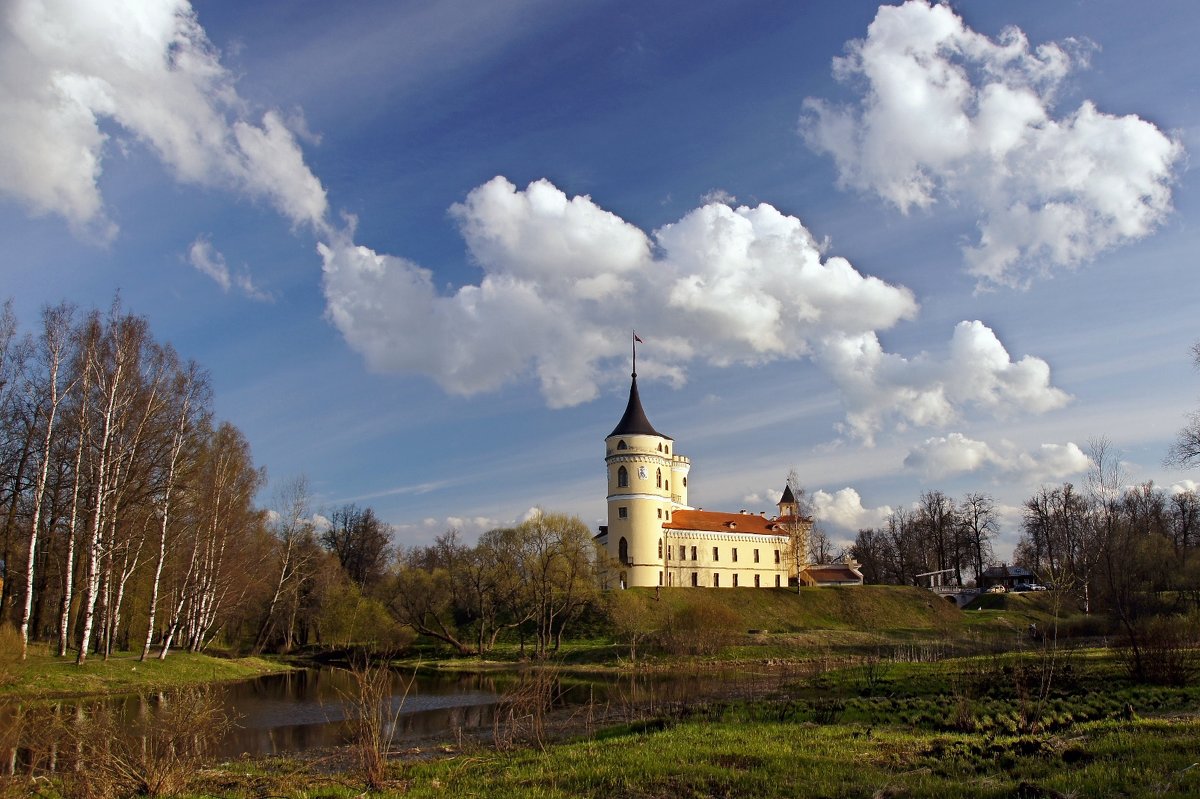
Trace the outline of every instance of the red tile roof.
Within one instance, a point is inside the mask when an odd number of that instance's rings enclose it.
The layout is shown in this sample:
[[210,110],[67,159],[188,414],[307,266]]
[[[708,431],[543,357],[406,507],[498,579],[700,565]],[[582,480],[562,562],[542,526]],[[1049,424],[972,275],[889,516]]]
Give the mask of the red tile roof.
[[673,512],[671,521],[662,525],[664,530],[687,530],[728,533],[743,533],[786,537],[788,533],[779,520],[767,518],[754,514],[729,513],[697,510],[681,510]]

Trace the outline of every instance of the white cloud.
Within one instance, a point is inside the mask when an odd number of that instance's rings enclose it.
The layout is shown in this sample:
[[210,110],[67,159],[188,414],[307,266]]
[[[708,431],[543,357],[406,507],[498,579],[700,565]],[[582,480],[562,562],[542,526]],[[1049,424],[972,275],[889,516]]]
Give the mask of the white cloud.
[[305,164],[297,140],[279,113],[268,110],[257,123],[186,0],[116,0],[100,3],[82,0],[14,0],[0,19],[0,104],[6,109],[0,120],[0,191],[21,201],[36,214],[60,214],[78,231],[103,239],[112,238],[117,228],[106,216],[98,182],[110,131],[130,135],[149,147],[181,182],[228,188],[268,201],[293,222],[325,230],[326,192]]
[[1200,492],[1200,485],[1195,481],[1188,479],[1184,479],[1173,484],[1169,490],[1169,494],[1174,495],[1189,492],[1195,493]]
[[222,253],[216,250],[206,237],[198,237],[189,248],[188,257],[189,263],[200,272],[214,280],[226,294],[232,287],[236,287],[241,294],[253,300],[264,302],[273,302],[273,295],[256,287],[247,271],[236,274],[232,274]]
[[1170,212],[1174,169],[1183,156],[1182,144],[1136,116],[1106,115],[1087,100],[1072,112],[1056,118],[1053,105],[1057,88],[1077,65],[1086,65],[1088,45],[1074,40],[1031,47],[1023,31],[1009,27],[994,41],[968,28],[950,7],[916,0],[897,7],[881,6],[864,39],[849,42],[846,56],[834,59],[834,77],[864,91],[857,105],[837,107],[819,99],[807,98],[800,126],[809,146],[834,157],[842,184],[874,193],[906,213],[911,207],[926,208],[941,200],[974,208],[980,216],[978,241],[964,249],[969,270],[983,284],[1021,285],[1054,268],[1075,266],[1103,251],[1150,234]]
[[1025,413],[1040,413],[1066,405],[1070,396],[1051,384],[1049,365],[1043,360],[1029,355],[1015,362],[992,330],[979,321],[963,322],[956,326],[945,357],[940,359],[924,352],[910,359],[884,351],[874,332],[826,337],[817,356],[841,389],[848,410],[845,431],[869,443],[886,422],[893,422],[902,429],[908,426],[943,426],[958,420],[964,407],[973,407],[1001,417]]
[[851,487],[845,487],[831,494],[823,490],[817,490],[812,496],[814,515],[817,520],[849,532],[881,525],[894,510],[888,505],[872,508],[865,507],[857,490]]
[[742,497],[742,505],[748,509],[753,509],[757,512],[762,510],[769,509],[771,513],[776,513],[779,501],[782,496],[782,489],[776,488],[767,488],[747,494]]
[[1003,441],[996,447],[982,441],[971,439],[959,433],[952,433],[947,436],[929,438],[909,451],[904,460],[904,467],[922,472],[927,478],[940,478],[984,470],[988,470],[1005,479],[1031,484],[1058,480],[1086,471],[1090,465],[1089,457],[1074,443],[1058,444],[1042,444],[1035,450],[1023,452],[1009,442]]
[[737,204],[737,197],[724,189],[716,188],[707,192],[701,196],[701,204],[706,205],[714,203],[718,203],[732,206]]
[[468,395],[493,389],[533,371],[549,404],[559,408],[593,399],[604,377],[625,371],[609,368],[626,357],[628,332],[635,324],[648,344],[639,363],[642,374],[682,384],[685,366],[694,359],[716,364],[761,363],[806,355],[817,337],[833,332],[853,335],[888,327],[917,313],[911,292],[857,272],[844,258],[825,258],[801,221],[764,204],[754,208],[707,204],[650,236],[584,197],[570,198],[544,179],[520,190],[499,176],[476,189],[451,210],[483,275],[480,282],[443,295],[435,288],[431,272],[409,261],[352,244],[352,230],[321,244],[329,318],[375,370],[427,373],[449,392]]
[[196,239],[189,248],[188,259],[193,267],[216,282],[224,292],[228,292],[231,286],[231,277],[223,255],[212,247],[211,242],[202,237]]
[[978,321],[957,326],[944,359],[923,354],[911,360],[884,351],[876,334],[916,315],[918,306],[909,290],[860,273],[844,257],[829,257],[799,220],[768,205],[732,208],[720,203],[707,204],[649,235],[582,196],[571,198],[544,179],[521,190],[499,176],[476,189],[451,210],[483,275],[479,282],[444,293],[435,287],[432,272],[410,261],[353,244],[353,226],[317,246],[323,260],[328,317],[376,371],[425,373],[450,393],[469,395],[492,390],[532,372],[552,408],[574,405],[594,398],[603,382],[622,372],[632,326],[647,342],[640,365],[642,375],[682,384],[688,364],[697,361],[722,366],[813,358],[841,387],[848,414],[845,430],[869,443],[884,424],[943,425],[957,420],[965,406],[1002,416],[1059,408],[1069,398],[1051,385],[1048,364],[1031,356],[1014,362],[993,332]]

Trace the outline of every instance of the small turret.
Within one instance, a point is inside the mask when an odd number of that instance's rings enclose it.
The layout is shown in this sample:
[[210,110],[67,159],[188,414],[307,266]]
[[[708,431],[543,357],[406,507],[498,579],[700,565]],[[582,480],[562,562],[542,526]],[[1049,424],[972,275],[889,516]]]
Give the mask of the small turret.
[[799,516],[799,504],[796,499],[790,485],[786,485],[778,505],[780,518]]

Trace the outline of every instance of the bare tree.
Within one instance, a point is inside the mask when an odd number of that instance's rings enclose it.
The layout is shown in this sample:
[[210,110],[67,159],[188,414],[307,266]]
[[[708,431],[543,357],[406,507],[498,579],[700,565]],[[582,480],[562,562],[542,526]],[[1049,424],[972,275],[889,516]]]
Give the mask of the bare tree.
[[994,500],[989,494],[978,492],[971,492],[966,495],[959,506],[959,516],[965,543],[968,549],[975,580],[978,581],[986,563],[992,556],[991,542],[997,533],[998,527]]
[[[1169,449],[1165,460],[1165,464],[1176,466],[1181,468],[1200,464],[1200,411],[1194,411],[1188,414],[1186,425],[1178,433],[1175,441]],[[1194,366],[1200,370],[1200,340],[1192,345],[1191,352]]]
[[254,651],[260,652],[265,645],[276,621],[276,611],[281,599],[306,572],[306,567],[315,554],[315,538],[309,503],[309,490],[307,478],[300,476],[284,483],[276,492],[274,513],[269,528],[276,542],[276,555],[279,561],[274,588],[254,644]]
[[812,511],[807,493],[801,482],[797,469],[791,468],[788,474],[782,503],[788,500],[788,494],[791,494],[791,508],[782,508],[783,515],[781,521],[788,540],[788,557],[796,575],[798,593],[803,586],[803,573],[809,564],[812,557],[811,550],[811,537],[813,529]]
[[185,369],[175,371],[170,405],[173,418],[172,431],[155,512],[159,523],[157,554],[151,588],[146,635],[140,660],[147,659],[153,641],[162,572],[168,556],[168,532],[171,528],[174,495],[178,487],[185,447],[193,431],[197,418],[207,420],[210,392],[207,377],[193,361]]
[[363,589],[371,588],[380,581],[388,558],[391,533],[391,528],[380,520],[371,508],[361,509],[351,503],[333,511],[330,518],[330,526],[321,536],[321,541],[328,551],[336,555],[347,576]]

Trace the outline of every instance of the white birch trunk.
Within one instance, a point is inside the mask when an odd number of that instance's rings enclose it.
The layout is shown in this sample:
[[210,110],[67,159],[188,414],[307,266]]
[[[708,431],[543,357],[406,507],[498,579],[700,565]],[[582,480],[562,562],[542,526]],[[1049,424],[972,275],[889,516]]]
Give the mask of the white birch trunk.
[[22,641],[21,659],[25,660],[27,656],[36,559],[42,503],[49,470],[55,423],[59,404],[58,379],[62,355],[62,341],[55,335],[63,332],[60,326],[53,334],[50,329],[51,319],[48,315],[46,322],[47,353],[49,357],[49,381],[50,397],[46,412],[47,420],[42,455],[42,461],[35,487],[26,573],[26,587],[20,625],[20,633]]
[[194,383],[194,374],[189,372],[184,386],[178,424],[175,429],[169,456],[167,473],[163,493],[162,505],[160,509],[160,525],[157,556],[149,603],[147,632],[140,660],[145,662],[152,644],[161,577],[166,555],[166,547],[172,496],[186,432],[189,425]]

